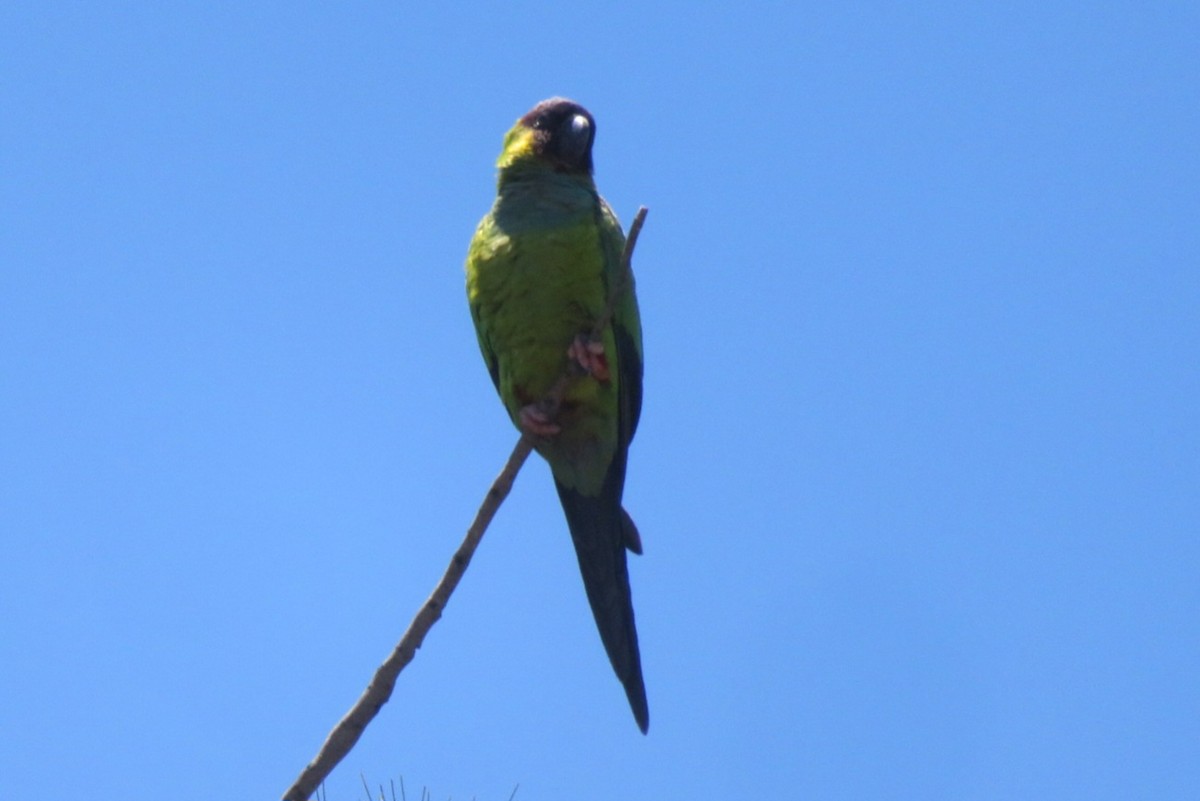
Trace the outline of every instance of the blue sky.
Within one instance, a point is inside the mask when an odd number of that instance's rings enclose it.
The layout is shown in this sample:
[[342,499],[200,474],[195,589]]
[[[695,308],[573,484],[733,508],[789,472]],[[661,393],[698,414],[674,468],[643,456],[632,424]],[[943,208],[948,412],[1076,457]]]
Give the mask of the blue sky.
[[311,756],[429,593],[515,439],[479,358],[464,299],[462,265],[468,239],[494,194],[493,164],[505,129],[539,99],[561,93],[585,103],[598,120],[597,182],[622,219],[651,208],[635,261],[646,340],[646,405],[630,463],[626,500],[647,546],[631,568],[652,719],[649,736],[639,735],[593,628],[548,470],[530,461],[446,612],[374,724],[326,786],[330,801],[364,798],[359,776],[457,799],[562,798],[1062,799],[1193,798],[1200,773],[1200,14],[1191,4],[942,3],[614,4],[610,6],[51,2],[5,4],[0,13],[0,767],[8,798],[84,793],[105,798],[278,798]]

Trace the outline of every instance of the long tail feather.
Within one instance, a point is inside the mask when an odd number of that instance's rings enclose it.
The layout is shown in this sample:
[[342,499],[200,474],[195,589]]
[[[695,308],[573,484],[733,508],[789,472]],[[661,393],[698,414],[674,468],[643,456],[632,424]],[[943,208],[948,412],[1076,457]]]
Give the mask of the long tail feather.
[[636,721],[644,734],[648,729],[649,715],[640,659],[627,564],[626,549],[641,553],[640,537],[628,514],[606,492],[597,497],[586,496],[555,481],[576,551],[587,596],[603,643],[615,673],[623,685]]

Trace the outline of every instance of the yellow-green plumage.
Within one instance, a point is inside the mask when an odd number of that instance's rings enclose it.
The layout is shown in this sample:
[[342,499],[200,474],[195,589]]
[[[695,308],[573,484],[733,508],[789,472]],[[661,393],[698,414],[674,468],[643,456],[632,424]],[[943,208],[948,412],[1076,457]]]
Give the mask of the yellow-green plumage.
[[[568,349],[577,337],[589,333],[606,306],[611,288],[616,284],[624,238],[615,216],[597,192],[591,176],[591,146],[595,131],[592,116],[579,105],[557,98],[539,104],[508,132],[499,162],[498,196],[471,242],[467,260],[467,292],[480,346],[493,381],[512,420],[520,427],[521,409],[539,402],[571,367]],[[554,422],[560,429],[556,435],[537,439],[537,451],[549,461],[568,521],[590,603],[609,658],[625,689],[639,726],[646,731],[648,718],[626,563],[626,550],[642,551],[637,530],[621,506],[627,452],[640,415],[642,368],[641,334],[632,276],[627,277],[609,329],[601,338],[608,375],[583,375],[570,382]]]

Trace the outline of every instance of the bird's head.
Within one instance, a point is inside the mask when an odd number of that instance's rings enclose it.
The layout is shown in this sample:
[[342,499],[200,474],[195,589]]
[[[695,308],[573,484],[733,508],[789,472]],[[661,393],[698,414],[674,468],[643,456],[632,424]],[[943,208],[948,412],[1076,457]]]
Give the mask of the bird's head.
[[497,165],[502,170],[523,162],[541,162],[558,172],[590,176],[592,172],[592,149],[595,133],[595,120],[583,106],[570,100],[556,97],[541,102],[519,119],[505,137],[504,146]]

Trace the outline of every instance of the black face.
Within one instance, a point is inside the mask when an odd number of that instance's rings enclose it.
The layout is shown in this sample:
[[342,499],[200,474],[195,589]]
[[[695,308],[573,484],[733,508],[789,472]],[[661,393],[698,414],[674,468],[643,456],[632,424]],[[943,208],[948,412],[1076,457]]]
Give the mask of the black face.
[[592,174],[592,146],[595,134],[595,122],[590,113],[578,103],[562,98],[552,98],[538,104],[520,120],[521,124],[535,131],[535,149],[540,156],[552,162],[559,171],[573,173]]

